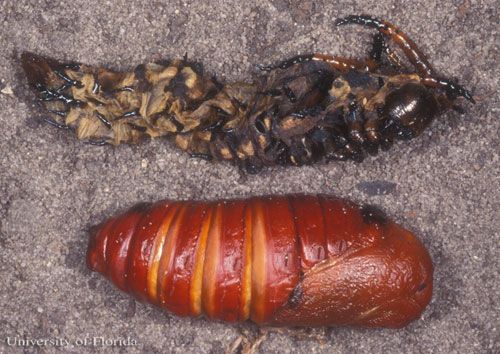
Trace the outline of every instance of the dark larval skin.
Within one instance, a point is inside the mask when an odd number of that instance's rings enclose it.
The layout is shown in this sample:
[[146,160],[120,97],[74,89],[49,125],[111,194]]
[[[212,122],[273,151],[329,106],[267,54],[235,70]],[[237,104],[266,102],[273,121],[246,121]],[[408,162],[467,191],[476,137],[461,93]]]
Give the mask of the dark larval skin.
[[[303,165],[323,161],[352,159],[361,162],[367,154],[376,155],[380,149],[387,149],[397,140],[409,140],[421,134],[434,118],[450,108],[460,110],[454,101],[461,96],[474,103],[470,92],[449,80],[437,76],[429,63],[412,40],[392,24],[364,15],[347,17],[336,21],[336,25],[360,24],[377,30],[369,57],[363,61],[321,54],[300,55],[272,66],[260,66],[262,74],[249,83],[240,82],[224,84],[204,72],[201,65],[184,59],[140,65],[130,72],[121,72],[74,63],[66,64],[30,53],[22,54],[22,63],[30,84],[35,90],[39,101],[47,112],[46,121],[57,127],[74,131],[79,139],[96,145],[134,143],[146,137],[171,136],[179,147],[193,156],[206,159],[231,160],[249,173],[257,173],[266,165]],[[403,53],[410,67],[398,56],[396,48]]]

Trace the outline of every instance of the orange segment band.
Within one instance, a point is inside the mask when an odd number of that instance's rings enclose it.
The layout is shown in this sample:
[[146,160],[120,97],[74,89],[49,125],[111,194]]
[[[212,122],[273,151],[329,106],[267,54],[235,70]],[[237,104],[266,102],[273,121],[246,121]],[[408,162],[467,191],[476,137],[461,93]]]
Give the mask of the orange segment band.
[[166,215],[155,236],[153,250],[151,255],[148,274],[147,279],[148,293],[149,297],[153,303],[158,303],[157,288],[158,270],[160,261],[162,257],[163,246],[171,223],[179,207],[179,203],[173,203]]
[[265,314],[266,284],[267,279],[266,274],[267,250],[267,231],[264,214],[264,207],[262,199],[254,199],[249,202],[253,210],[252,227],[252,283],[251,319],[257,323],[262,323],[265,319]]
[[204,314],[209,318],[216,318],[215,300],[215,296],[217,284],[217,276],[219,272],[218,268],[220,253],[221,233],[222,219],[223,205],[219,203],[215,205],[215,210],[208,234],[206,244],[205,260],[204,264],[202,284],[202,306]]
[[246,206],[244,218],[245,232],[243,264],[244,264],[243,269],[241,285],[242,287],[242,310],[241,317],[243,321],[248,319],[250,316],[250,311],[252,295],[252,237],[253,227],[252,223],[253,221],[252,208],[248,205]]
[[193,275],[190,292],[190,300],[192,309],[191,311],[194,316],[199,316],[201,313],[201,299],[202,287],[203,273],[207,240],[210,228],[214,207],[212,204],[208,209],[202,224],[198,245],[196,252],[193,270]]
[[162,306],[168,308],[167,304],[169,291],[166,287],[169,278],[173,277],[172,267],[174,250],[179,233],[180,226],[182,225],[183,219],[187,209],[187,205],[184,203],[179,209],[171,223],[171,224],[166,235],[162,254],[163,254],[158,266],[157,291],[159,301]]

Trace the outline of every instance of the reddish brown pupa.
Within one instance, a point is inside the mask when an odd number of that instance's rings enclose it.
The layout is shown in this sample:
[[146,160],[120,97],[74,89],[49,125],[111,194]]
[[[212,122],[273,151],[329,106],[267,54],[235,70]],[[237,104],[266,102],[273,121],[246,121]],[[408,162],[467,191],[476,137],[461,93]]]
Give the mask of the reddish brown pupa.
[[284,326],[320,326],[343,325],[378,327],[402,327],[418,317],[431,299],[433,266],[428,252],[414,235],[391,221],[379,209],[369,206],[361,207],[351,202],[329,196],[290,195],[210,202],[192,201],[175,202],[163,201],[134,208],[101,224],[91,238],[87,255],[88,266],[109,278],[116,286],[140,299],[157,305],[179,316],[201,316],[231,322],[251,320],[261,325]]

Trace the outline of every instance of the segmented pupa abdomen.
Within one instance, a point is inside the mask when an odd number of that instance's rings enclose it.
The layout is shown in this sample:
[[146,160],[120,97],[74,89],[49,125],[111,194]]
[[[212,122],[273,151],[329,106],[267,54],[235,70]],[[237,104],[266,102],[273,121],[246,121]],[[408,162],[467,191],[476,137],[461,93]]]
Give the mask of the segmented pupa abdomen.
[[279,196],[215,202],[161,202],[135,208],[102,224],[91,237],[86,260],[90,268],[103,274],[122,290],[180,316],[200,316],[231,322],[250,319],[259,324],[301,326],[344,325],[399,327],[418,317],[429,301],[432,293],[432,264],[427,252],[413,235],[385,218],[381,212],[371,207],[360,207],[344,200],[326,196]]

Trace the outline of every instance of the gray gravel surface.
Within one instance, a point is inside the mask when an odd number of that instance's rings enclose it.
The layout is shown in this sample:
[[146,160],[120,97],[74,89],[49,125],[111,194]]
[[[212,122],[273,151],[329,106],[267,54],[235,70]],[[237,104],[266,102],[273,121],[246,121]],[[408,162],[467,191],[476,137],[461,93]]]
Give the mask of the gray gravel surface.
[[[234,326],[197,319],[181,319],[144,304],[136,303],[97,274],[87,270],[84,263],[88,227],[137,202],[162,199],[238,197],[270,193],[323,192],[380,205],[388,214],[418,234],[429,249],[435,265],[435,290],[432,302],[421,319],[401,330],[370,330],[345,328],[268,331],[260,346],[261,352],[352,353],[422,352],[499,353],[499,213],[498,24],[498,1],[325,1],[256,0],[244,5],[239,0],[189,1],[96,1],[2,0],[0,10],[0,198],[0,352],[45,352],[68,351],[221,353],[242,335],[254,340],[261,334],[251,323]],[[465,115],[451,112],[439,118],[423,136],[359,164],[349,162],[299,168],[272,168],[243,180],[235,167],[192,159],[164,140],[151,141],[139,146],[97,147],[85,145],[63,132],[41,123],[20,68],[18,56],[24,49],[62,59],[123,69],[159,57],[172,58],[187,55],[203,62],[206,69],[224,80],[246,79],[256,71],[254,64],[272,62],[300,53],[315,51],[361,57],[367,53],[371,32],[357,27],[333,28],[332,23],[336,17],[364,12],[395,22],[412,35],[442,75],[459,78],[461,83],[473,89],[479,100],[476,106],[465,104]],[[134,347],[74,347],[76,340],[96,337],[107,339],[130,338],[137,342]],[[7,339],[66,339],[70,347],[38,346],[10,346]]]

